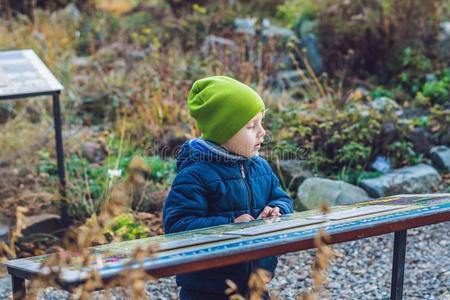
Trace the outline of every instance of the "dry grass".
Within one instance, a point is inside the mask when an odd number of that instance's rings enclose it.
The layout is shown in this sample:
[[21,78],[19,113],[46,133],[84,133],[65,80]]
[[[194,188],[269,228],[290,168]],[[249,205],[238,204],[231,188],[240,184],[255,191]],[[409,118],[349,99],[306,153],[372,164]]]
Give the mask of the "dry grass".
[[[26,226],[26,218],[25,214],[28,210],[24,207],[17,207],[15,211],[15,225],[9,235],[9,242],[8,244],[1,240],[0,241],[0,264],[6,263],[10,259],[15,259],[17,256],[16,249],[15,245],[17,240],[22,236],[22,231]],[[5,268],[0,267],[0,276],[3,276],[5,273]]]
[[35,20],[32,24],[26,17],[16,18],[9,21],[5,21],[0,28],[0,49],[33,49],[43,60],[50,69],[55,73],[57,78],[63,77],[63,67],[67,59],[74,54],[75,35],[78,24],[76,20],[70,17],[66,11],[62,10],[54,14],[36,9],[35,14]]
[[[0,145],[2,145],[2,150],[0,154],[0,160],[4,161],[4,164],[17,163],[24,166],[31,165],[34,157],[32,154],[44,147],[52,148],[49,142],[54,140],[53,136],[54,132],[52,121],[52,117],[47,114],[45,106],[40,99],[26,103],[20,103],[25,105],[21,108],[15,109],[16,117],[1,125],[2,129],[0,132]],[[33,121],[33,115],[37,115],[38,119]],[[33,114],[28,112],[33,109]]]
[[[311,300],[322,299],[326,298],[323,291],[323,285],[327,283],[326,277],[328,268],[330,264],[330,260],[336,255],[335,251],[329,246],[326,244],[330,242],[330,237],[321,227],[314,239],[314,244],[317,248],[317,252],[313,263],[311,267],[311,275],[313,284],[312,288],[312,292],[301,292],[297,297],[298,300]],[[320,210],[325,216],[329,211],[329,207],[324,201],[320,206]]]

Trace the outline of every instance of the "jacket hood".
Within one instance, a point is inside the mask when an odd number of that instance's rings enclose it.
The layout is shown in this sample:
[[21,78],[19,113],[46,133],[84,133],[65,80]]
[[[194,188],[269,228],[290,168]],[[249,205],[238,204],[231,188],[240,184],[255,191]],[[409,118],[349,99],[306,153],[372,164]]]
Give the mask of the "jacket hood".
[[215,161],[225,163],[236,163],[242,161],[248,160],[248,158],[234,154],[229,151],[225,148],[215,143],[201,138],[195,139],[184,142],[177,156],[177,170],[179,171],[192,163],[199,161]]

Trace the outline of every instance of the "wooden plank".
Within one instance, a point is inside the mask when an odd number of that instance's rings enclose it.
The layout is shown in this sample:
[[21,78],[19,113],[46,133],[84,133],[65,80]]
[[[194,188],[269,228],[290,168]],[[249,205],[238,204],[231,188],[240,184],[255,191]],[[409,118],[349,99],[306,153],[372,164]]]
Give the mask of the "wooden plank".
[[163,242],[159,244],[159,250],[170,250],[192,246],[215,242],[220,241],[229,240],[237,237],[224,234],[213,234],[211,235],[196,235],[187,239],[177,240],[173,241]]

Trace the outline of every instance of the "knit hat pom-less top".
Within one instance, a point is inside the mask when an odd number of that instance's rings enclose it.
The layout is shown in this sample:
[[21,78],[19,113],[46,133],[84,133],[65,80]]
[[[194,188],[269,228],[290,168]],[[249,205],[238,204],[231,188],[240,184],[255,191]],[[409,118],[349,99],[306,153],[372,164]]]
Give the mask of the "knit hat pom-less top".
[[212,141],[218,144],[223,144],[226,142],[260,112],[264,111],[265,107],[264,103],[259,95],[252,89],[248,86],[236,80],[226,76],[213,76],[197,80],[193,85],[189,94],[188,101],[188,106],[190,114],[195,119],[198,129],[201,131],[203,139]]

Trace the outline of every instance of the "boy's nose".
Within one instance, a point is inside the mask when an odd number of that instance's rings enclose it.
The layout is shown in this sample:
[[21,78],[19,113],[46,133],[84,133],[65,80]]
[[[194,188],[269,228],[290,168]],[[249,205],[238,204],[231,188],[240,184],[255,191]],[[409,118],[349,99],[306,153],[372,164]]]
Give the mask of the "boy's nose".
[[259,137],[261,138],[265,136],[266,134],[266,132],[262,126],[260,132]]

